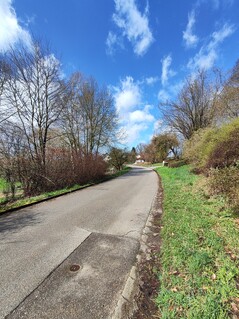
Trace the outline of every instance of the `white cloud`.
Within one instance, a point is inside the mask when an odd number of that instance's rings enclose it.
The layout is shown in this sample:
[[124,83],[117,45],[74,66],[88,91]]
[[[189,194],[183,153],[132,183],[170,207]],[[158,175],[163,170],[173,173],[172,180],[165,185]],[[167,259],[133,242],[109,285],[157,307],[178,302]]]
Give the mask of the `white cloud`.
[[209,44],[208,47],[209,49],[213,48],[211,49],[215,48],[221,43],[229,36],[235,31],[235,27],[226,23],[223,26],[220,30],[216,31],[212,34],[212,39]]
[[136,142],[140,137],[143,131],[147,130],[148,128],[148,126],[144,123],[135,123],[135,124],[128,125],[130,124],[124,126],[123,128],[127,133],[127,134],[122,142],[124,144],[132,144]]
[[31,37],[28,31],[21,27],[18,20],[16,13],[12,5],[12,0],[1,0],[0,3],[0,51],[3,52],[7,51],[10,47],[11,45],[15,45],[17,42],[21,41],[27,45],[30,46],[31,42]]
[[118,113],[121,126],[126,135],[121,139],[121,143],[125,144],[131,144],[136,142],[146,131],[152,124],[155,120],[154,116],[151,114],[152,106],[147,104],[143,102],[142,93],[142,86],[146,82],[135,82],[131,76],[127,76],[125,79],[121,80],[118,87],[113,87],[115,103]]
[[211,0],[212,5],[214,10],[218,10],[220,7],[222,5],[226,7],[233,5],[234,1],[235,0]]
[[190,59],[188,63],[188,67],[193,70],[198,69],[203,69],[207,70],[211,68],[215,63],[218,57],[218,53],[219,45],[228,37],[235,32],[235,27],[226,23],[227,24],[224,24],[222,28],[217,31],[213,32],[211,35],[211,39],[208,44],[201,47],[199,51],[194,57]]
[[193,33],[193,27],[196,21],[195,18],[195,11],[191,11],[191,12],[188,16],[188,23],[185,31],[183,31],[183,38],[185,41],[186,47],[189,48],[195,47],[198,42],[198,37],[194,34]]
[[169,91],[164,90],[166,89],[161,89],[158,94],[158,100],[164,102],[162,101],[166,101],[169,100],[170,96],[168,92]]
[[158,93],[158,100],[163,103],[167,101],[173,100],[178,94],[183,87],[184,83],[184,81],[180,81],[176,83],[167,87],[165,90],[165,88],[161,89]]
[[133,46],[134,51],[137,55],[141,56],[145,54],[154,40],[152,33],[149,27],[148,14],[148,4],[145,11],[142,15],[139,11],[135,3],[135,0],[115,0],[115,7],[116,11],[113,15],[113,20],[118,28],[122,30],[122,34],[130,41]]
[[120,85],[119,87],[114,87],[115,93],[115,98],[116,108],[119,113],[125,113],[125,112],[133,109],[141,104],[141,93],[139,85],[135,83],[133,78],[129,76],[128,76],[123,80],[121,80]]
[[149,77],[145,79],[146,84],[148,85],[152,85],[156,83],[159,79],[158,77]]
[[134,111],[129,113],[129,121],[132,123],[153,122],[155,119],[153,115],[151,113],[150,115],[149,108],[150,110],[149,106],[146,105],[144,109],[142,110],[136,110]]
[[106,53],[109,55],[113,55],[117,47],[124,48],[122,37],[119,36],[115,33],[111,31],[109,31],[108,36],[106,40]]
[[176,73],[172,70],[170,68],[172,62],[172,58],[171,55],[167,55],[161,62],[162,62],[162,69],[161,82],[164,87],[167,83],[169,78],[175,75]]
[[108,36],[106,42],[106,50],[108,54],[112,55],[114,51],[114,47],[117,42],[117,35],[110,31],[108,34]]

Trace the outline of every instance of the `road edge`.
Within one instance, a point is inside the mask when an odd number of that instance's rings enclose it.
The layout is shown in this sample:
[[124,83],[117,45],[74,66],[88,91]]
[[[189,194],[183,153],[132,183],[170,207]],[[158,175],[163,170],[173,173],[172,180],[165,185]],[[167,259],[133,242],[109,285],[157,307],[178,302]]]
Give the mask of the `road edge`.
[[154,222],[155,216],[161,216],[163,211],[162,206],[162,187],[160,177],[156,171],[152,169],[158,176],[158,188],[155,195],[150,209],[149,214],[142,232],[140,240],[140,247],[139,252],[136,258],[136,263],[132,267],[120,297],[112,315],[111,319],[129,319],[133,317],[136,312],[139,308],[137,300],[142,292],[141,291],[141,287],[143,284],[142,279],[140,275],[140,266],[144,259],[147,260],[151,259],[152,250],[148,241],[149,237],[156,234],[151,230],[154,226]]

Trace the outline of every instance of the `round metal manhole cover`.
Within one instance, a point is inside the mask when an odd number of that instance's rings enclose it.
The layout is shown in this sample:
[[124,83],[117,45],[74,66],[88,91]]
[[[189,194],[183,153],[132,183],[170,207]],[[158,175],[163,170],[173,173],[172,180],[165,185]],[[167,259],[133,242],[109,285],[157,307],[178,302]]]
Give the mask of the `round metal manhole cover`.
[[80,269],[80,265],[76,264],[74,264],[70,266],[70,271],[72,272],[76,272]]

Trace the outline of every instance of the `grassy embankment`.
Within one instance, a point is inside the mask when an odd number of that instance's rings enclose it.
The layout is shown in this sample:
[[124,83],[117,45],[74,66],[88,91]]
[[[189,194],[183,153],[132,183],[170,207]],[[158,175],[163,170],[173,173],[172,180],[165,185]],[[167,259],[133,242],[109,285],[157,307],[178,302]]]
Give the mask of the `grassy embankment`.
[[162,238],[161,255],[161,269],[158,269],[160,288],[156,301],[161,313],[160,318],[168,319],[172,318],[211,319],[239,318],[237,311],[239,304],[238,278],[239,274],[238,260],[239,254],[239,230],[236,223],[238,217],[224,207],[223,199],[209,199],[199,187],[203,177],[190,174],[187,165],[179,168],[160,167],[157,170],[161,177],[164,190],[164,196],[161,238]]
[[27,205],[39,202],[43,200],[52,198],[65,194],[88,187],[89,186],[102,182],[118,177],[128,172],[132,168],[128,167],[123,167],[125,168],[120,171],[116,172],[112,174],[107,175],[101,180],[97,182],[93,182],[88,184],[82,185],[75,185],[71,187],[66,188],[54,191],[41,194],[37,196],[30,197],[24,198],[21,196],[16,196],[16,199],[13,201],[6,201],[3,194],[4,188],[6,187],[6,183],[4,179],[0,179],[0,193],[3,197],[0,197],[0,213],[2,213],[6,211],[11,209],[20,208]]

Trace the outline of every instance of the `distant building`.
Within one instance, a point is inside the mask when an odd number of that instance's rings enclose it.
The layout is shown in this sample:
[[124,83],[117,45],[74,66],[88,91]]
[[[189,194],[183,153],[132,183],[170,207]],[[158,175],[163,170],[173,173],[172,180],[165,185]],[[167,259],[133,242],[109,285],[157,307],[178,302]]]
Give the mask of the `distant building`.
[[135,163],[144,163],[145,161],[142,157],[141,155],[136,155],[136,159]]

